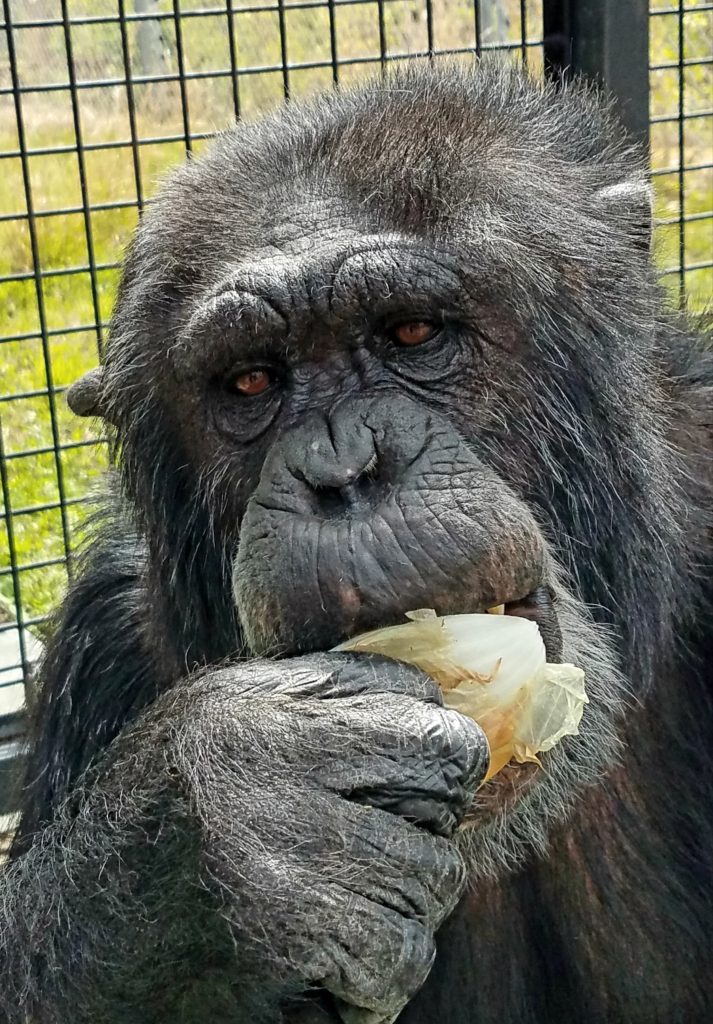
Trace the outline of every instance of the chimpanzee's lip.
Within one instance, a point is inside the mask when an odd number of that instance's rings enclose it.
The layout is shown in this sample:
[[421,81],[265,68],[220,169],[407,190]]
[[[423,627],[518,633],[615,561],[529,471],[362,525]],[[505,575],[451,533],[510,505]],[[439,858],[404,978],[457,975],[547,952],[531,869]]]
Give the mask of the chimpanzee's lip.
[[504,607],[504,614],[528,619],[537,625],[544,643],[548,662],[559,662],[562,657],[562,636],[554,600],[554,592],[550,586],[543,584],[522,599],[506,603]]

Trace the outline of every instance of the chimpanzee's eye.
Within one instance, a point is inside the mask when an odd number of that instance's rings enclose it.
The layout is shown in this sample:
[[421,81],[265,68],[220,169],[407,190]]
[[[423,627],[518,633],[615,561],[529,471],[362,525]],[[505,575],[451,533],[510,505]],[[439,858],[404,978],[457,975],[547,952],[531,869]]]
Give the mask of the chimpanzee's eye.
[[257,396],[267,391],[273,382],[273,377],[270,371],[256,366],[238,375],[232,382],[232,389],[238,394],[249,397]]
[[394,342],[401,346],[414,347],[429,341],[441,331],[441,325],[428,321],[415,321],[402,322],[391,327],[388,334]]

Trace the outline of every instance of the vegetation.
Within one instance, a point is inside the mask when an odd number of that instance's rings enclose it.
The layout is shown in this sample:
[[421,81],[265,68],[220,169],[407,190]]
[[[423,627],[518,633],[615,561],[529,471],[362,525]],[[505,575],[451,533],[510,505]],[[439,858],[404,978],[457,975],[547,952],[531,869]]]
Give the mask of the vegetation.
[[[177,81],[133,85],[138,137],[176,136],[178,141],[141,144],[138,177],[129,147],[92,148],[131,138],[126,86],[122,82],[78,90],[87,193],[92,206],[106,206],[92,213],[89,236],[97,271],[54,275],[55,270],[88,266],[89,256],[77,152],[33,156],[29,160],[38,252],[43,273],[41,291],[48,342],[32,337],[41,327],[33,269],[32,242],[27,219],[0,219],[0,288],[3,318],[0,333],[0,425],[11,501],[14,544],[20,566],[56,560],[55,564],[22,570],[18,587],[25,617],[40,617],[56,602],[67,580],[65,554],[80,542],[87,505],[82,501],[106,468],[106,447],[90,445],[92,426],[69,415],[60,391],[96,362],[117,283],[116,263],[137,221],[136,193],[150,197],[160,176],[185,156],[184,127]],[[234,116],[233,80],[229,74],[210,76],[231,66],[227,13],[196,16],[208,0],[182,0],[181,35],[186,70],[207,75],[187,83],[188,118],[196,152],[206,143],[201,137],[228,125]],[[378,67],[383,40],[389,53],[418,53],[427,50],[426,6],[418,0],[334,6],[340,80],[345,83]],[[282,70],[259,70],[282,63],[280,20],[273,0],[247,5],[234,0],[233,7],[250,6],[249,13],[233,13],[232,24],[238,67],[249,72],[238,79],[240,114],[249,119],[282,100],[284,84]],[[291,70],[288,83],[293,97],[305,95],[333,81],[328,6],[292,9],[289,0],[285,4],[286,47],[291,63],[331,65]],[[657,213],[661,220],[686,214],[684,245],[687,264],[711,260],[712,170],[686,172],[682,199],[678,174],[657,177]],[[76,25],[71,32],[77,79],[114,82],[123,78],[122,39],[117,22]],[[70,92],[25,93],[21,100],[28,148],[75,147],[75,132]],[[66,49],[62,27],[16,29],[20,75],[25,85],[67,81]],[[150,34],[141,41],[137,24],[130,21],[127,30],[134,76],[175,74],[178,66],[175,20],[152,21]],[[437,49],[469,47],[474,43],[473,3],[435,0],[433,26]],[[483,3],[485,41],[516,42],[521,34],[519,1]],[[20,159],[12,157],[0,161],[0,218],[23,211],[26,203]],[[685,68],[683,109],[690,114],[710,107],[713,70],[710,64]],[[676,62],[680,53],[676,15],[651,18],[652,63]],[[679,73],[675,68],[652,72],[652,115],[676,116],[679,104]],[[712,115],[685,122],[685,163],[710,163]],[[713,13],[687,14],[683,57],[710,56]],[[678,122],[653,125],[653,168],[675,167],[678,162]],[[18,141],[12,96],[0,94],[0,153],[17,151]],[[686,274],[686,292],[692,308],[699,309],[712,295],[713,271],[709,267]],[[656,250],[662,268],[679,262],[679,226],[665,223],[657,229]],[[14,601],[5,506],[0,534],[0,600]],[[57,17],[58,5],[52,0],[14,0],[14,20]],[[72,0],[71,17],[116,15],[116,0]],[[534,38],[541,22],[540,0],[529,0],[526,7],[529,34]],[[171,0],[145,0],[139,7],[171,13]],[[0,85],[9,85],[8,62],[0,50]],[[542,64],[539,47],[529,50],[530,64]],[[680,281],[674,274],[668,280],[677,301]],[[56,441],[68,446],[58,459],[52,449]],[[521,60],[521,49],[513,46],[511,58]],[[61,494],[69,502],[64,513],[59,506]],[[28,514],[21,510],[48,505]]]

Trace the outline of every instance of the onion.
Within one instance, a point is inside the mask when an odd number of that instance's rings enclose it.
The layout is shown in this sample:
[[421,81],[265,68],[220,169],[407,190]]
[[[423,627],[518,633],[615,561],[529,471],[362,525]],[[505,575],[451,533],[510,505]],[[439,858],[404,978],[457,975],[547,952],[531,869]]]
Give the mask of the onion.
[[352,638],[334,650],[373,652],[413,664],[431,675],[441,687],[445,704],[476,721],[484,731],[490,747],[490,764],[486,779],[491,777],[510,761],[539,763],[537,754],[551,749],[566,735],[576,735],[587,699],[584,686],[584,672],[572,664],[547,664],[544,645],[537,624],[524,618],[500,614],[464,614],[439,617],[431,608],[407,613],[408,623],[371,631]]

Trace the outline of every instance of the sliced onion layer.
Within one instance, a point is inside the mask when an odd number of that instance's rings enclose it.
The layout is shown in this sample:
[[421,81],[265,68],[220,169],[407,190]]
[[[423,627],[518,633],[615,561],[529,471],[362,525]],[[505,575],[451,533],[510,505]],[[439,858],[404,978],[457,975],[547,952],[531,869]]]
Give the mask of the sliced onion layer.
[[445,704],[476,721],[489,739],[491,758],[487,778],[491,777],[510,761],[539,763],[537,754],[551,749],[566,735],[576,735],[587,699],[584,686],[584,672],[572,664],[547,664],[544,644],[536,623],[520,617],[498,614],[464,614],[439,617],[432,609],[422,609],[407,614],[409,622],[368,632],[352,638],[334,649],[377,653],[416,665],[434,678],[443,691]]

